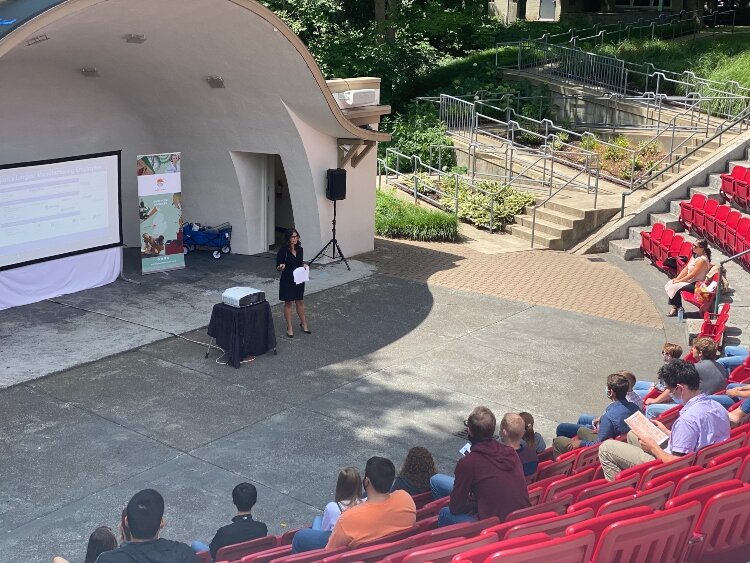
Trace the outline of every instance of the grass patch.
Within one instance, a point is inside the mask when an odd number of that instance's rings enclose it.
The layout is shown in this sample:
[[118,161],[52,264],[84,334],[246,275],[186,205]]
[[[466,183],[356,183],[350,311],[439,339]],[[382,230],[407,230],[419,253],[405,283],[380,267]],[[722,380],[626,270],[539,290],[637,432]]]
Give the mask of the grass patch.
[[376,197],[375,231],[377,235],[392,238],[402,238],[421,241],[456,241],[458,234],[458,225],[456,217],[442,211],[428,209],[400,199],[395,195],[394,190],[377,190]]

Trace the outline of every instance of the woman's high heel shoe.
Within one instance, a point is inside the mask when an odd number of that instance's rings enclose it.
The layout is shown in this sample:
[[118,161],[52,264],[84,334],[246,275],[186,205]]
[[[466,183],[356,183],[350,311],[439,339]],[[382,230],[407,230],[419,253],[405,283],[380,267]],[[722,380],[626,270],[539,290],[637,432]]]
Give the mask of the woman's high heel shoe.
[[311,334],[311,331],[309,330],[305,330],[302,324],[300,322],[300,327],[305,334]]

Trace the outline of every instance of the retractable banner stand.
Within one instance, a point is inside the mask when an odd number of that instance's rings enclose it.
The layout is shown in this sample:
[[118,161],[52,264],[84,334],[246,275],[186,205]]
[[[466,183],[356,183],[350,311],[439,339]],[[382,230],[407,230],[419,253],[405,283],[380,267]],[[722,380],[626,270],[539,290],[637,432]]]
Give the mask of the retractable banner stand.
[[181,188],[181,153],[166,153],[160,154],[138,156],[137,165],[142,267],[142,274],[185,268],[183,246]]

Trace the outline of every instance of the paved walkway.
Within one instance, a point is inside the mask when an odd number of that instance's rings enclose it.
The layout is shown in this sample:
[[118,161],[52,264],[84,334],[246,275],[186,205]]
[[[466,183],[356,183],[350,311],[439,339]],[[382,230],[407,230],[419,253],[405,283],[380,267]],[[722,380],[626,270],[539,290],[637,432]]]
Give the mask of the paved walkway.
[[490,253],[473,243],[433,243],[376,239],[375,251],[358,258],[377,267],[379,272],[403,278],[450,288],[536,304],[654,328],[663,328],[662,318],[645,291],[620,269],[597,256],[580,256],[545,250],[505,253]]

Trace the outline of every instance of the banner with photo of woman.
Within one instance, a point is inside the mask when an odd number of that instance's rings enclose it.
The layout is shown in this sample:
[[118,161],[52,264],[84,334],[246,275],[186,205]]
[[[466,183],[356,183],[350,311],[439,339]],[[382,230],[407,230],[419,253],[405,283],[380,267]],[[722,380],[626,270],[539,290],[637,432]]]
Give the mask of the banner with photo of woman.
[[142,274],[185,268],[183,245],[181,187],[181,153],[165,153],[159,154],[138,156],[137,166],[142,268]]

